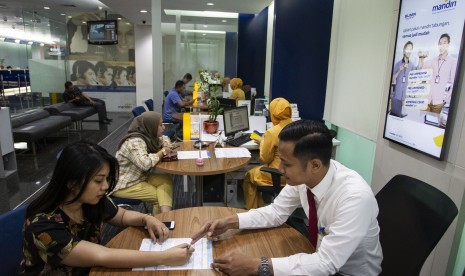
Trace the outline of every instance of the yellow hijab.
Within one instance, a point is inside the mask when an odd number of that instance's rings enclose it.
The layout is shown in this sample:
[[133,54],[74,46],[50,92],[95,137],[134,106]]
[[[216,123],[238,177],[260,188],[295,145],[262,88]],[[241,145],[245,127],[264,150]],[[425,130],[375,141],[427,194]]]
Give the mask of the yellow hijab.
[[281,121],[286,120],[290,120],[292,114],[290,104],[286,99],[282,98],[275,98],[270,104],[270,113],[271,119],[274,125],[278,125]]
[[239,78],[233,78],[230,82],[231,89],[234,90],[242,88],[243,83],[241,79]]

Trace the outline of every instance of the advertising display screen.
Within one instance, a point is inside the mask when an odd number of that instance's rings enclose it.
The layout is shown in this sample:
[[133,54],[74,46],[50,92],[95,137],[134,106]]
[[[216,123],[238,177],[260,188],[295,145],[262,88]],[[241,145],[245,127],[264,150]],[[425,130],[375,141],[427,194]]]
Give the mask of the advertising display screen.
[[457,88],[463,40],[463,33],[465,14],[465,0],[403,0],[400,4],[398,24],[389,95],[384,133],[384,138],[426,154],[437,159],[442,160],[444,156],[446,139],[451,123],[449,119],[454,105],[454,98],[459,92]]
[[88,33],[88,43],[91,44],[103,45],[112,44],[118,44],[118,39],[117,20],[104,20],[102,21],[87,21]]

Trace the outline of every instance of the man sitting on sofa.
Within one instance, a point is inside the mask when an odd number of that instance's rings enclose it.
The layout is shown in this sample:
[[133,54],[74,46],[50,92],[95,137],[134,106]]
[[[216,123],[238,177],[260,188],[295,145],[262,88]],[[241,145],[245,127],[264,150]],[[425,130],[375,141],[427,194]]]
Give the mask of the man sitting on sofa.
[[79,88],[74,86],[69,80],[65,84],[65,90],[63,94],[63,100],[67,103],[72,103],[79,106],[93,106],[97,110],[99,118],[99,122],[102,124],[108,124],[113,120],[107,117],[106,105],[104,101],[100,99],[90,97],[79,89]]

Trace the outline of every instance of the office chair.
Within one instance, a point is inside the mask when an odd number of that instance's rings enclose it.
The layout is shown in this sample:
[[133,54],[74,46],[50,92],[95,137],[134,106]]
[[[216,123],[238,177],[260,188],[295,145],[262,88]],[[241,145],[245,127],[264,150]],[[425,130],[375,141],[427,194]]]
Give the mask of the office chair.
[[133,112],[134,117],[136,117],[140,115],[146,111],[144,107],[142,106],[137,106],[132,109],[132,114]]
[[383,252],[382,275],[419,275],[424,262],[441,238],[458,213],[457,207],[447,195],[430,185],[414,178],[403,175],[396,175],[386,184],[376,196],[379,208],[378,222],[380,227],[380,241]]
[[0,225],[2,225],[2,230],[0,233],[0,266],[2,271],[2,275],[17,275],[19,271],[21,261],[23,257],[22,244],[23,240],[22,229],[25,219],[27,205],[23,205],[16,209],[10,211],[1,215],[0,216]]
[[281,178],[282,174],[278,169],[267,167],[262,167],[261,166],[260,171],[266,172],[271,174],[271,175],[273,186],[258,186],[257,184],[257,191],[270,195],[273,199],[279,194],[283,187],[282,185],[281,187]]
[[111,200],[117,205],[120,207],[131,210],[133,210],[135,206],[141,205],[142,203],[146,213],[150,213],[152,212],[148,209],[152,209],[147,206],[151,204],[148,204],[148,203],[138,199],[123,198],[114,196],[110,196]]
[[147,107],[149,111],[154,111],[154,104],[153,99],[147,99],[149,100],[145,100],[144,102]]

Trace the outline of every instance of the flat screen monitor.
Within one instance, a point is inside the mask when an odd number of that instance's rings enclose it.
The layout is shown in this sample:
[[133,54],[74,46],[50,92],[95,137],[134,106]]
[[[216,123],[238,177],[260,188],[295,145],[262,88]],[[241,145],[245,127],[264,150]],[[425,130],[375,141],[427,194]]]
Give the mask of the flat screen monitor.
[[217,98],[220,103],[220,106],[224,108],[235,108],[236,106],[236,101],[235,99],[225,98]]
[[229,109],[225,109],[223,117],[224,129],[226,137],[230,137],[239,132],[249,130],[249,126],[248,111],[247,106],[236,107],[238,108]]
[[457,85],[463,75],[459,73],[463,46],[463,32],[465,17],[465,5],[456,1],[418,0],[401,0],[400,5],[396,40],[391,73],[391,78],[387,102],[384,138],[430,156],[439,160],[443,160],[453,118],[452,114],[455,107],[454,102],[457,95],[461,92]]
[[105,45],[112,45],[118,43],[118,39],[117,20],[103,20],[99,21],[87,21],[88,35],[88,44]]

